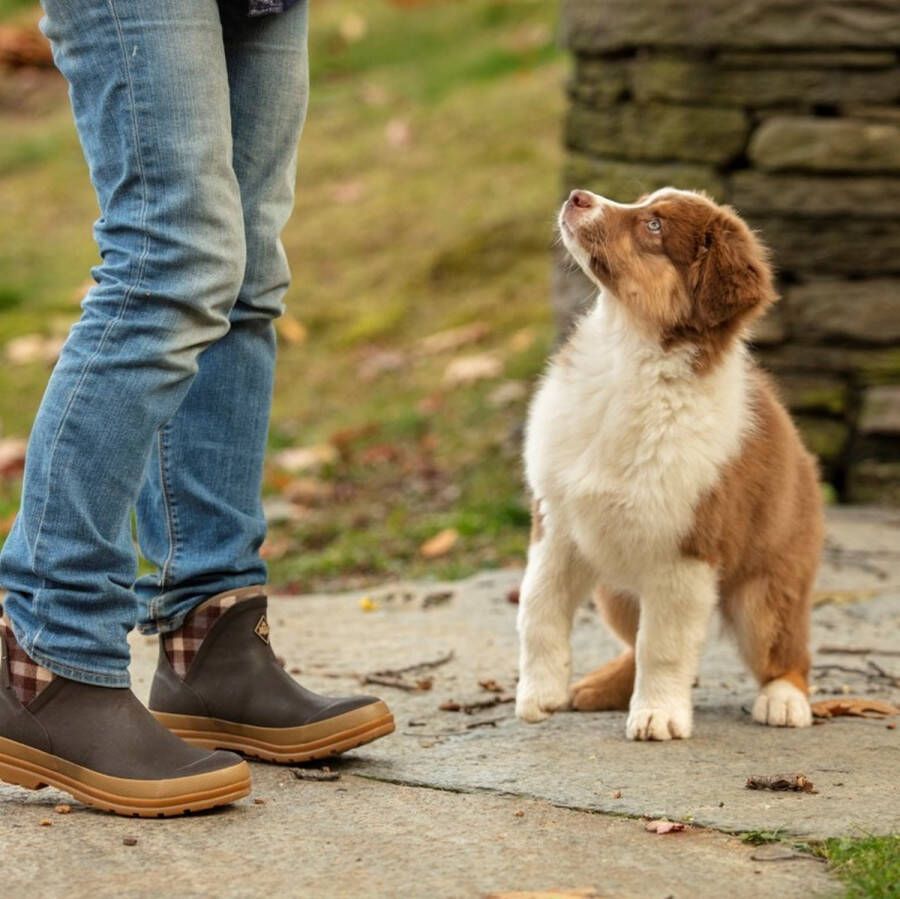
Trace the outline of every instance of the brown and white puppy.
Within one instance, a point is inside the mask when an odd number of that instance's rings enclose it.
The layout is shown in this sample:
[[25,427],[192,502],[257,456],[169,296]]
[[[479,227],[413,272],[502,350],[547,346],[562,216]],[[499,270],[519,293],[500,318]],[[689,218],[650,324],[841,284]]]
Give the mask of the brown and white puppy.
[[[823,540],[823,520],[816,468],[770,384],[748,355],[744,342],[748,325],[777,298],[765,249],[734,211],[696,193],[665,188],[626,206],[585,191],[573,191],[558,217],[562,238],[571,255],[600,289],[597,301],[551,364],[530,409],[525,451],[527,477],[534,499],[534,527],[519,610],[520,660],[516,713],[526,721],[539,721],[558,709],[628,709],[627,736],[636,740],[686,738],[692,730],[691,690],[712,611],[718,606],[760,688],[752,713],[757,722],[802,727],[812,723],[807,693],[810,596]],[[606,622],[625,645],[622,655],[570,687],[570,633],[575,606],[593,589]]]

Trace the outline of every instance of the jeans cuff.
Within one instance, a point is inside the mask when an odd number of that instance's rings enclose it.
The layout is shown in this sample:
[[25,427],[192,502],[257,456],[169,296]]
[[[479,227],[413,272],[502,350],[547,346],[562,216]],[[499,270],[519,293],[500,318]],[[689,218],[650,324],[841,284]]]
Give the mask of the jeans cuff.
[[117,688],[127,688],[131,686],[131,680],[130,675],[127,671],[118,673],[91,671],[71,666],[60,662],[45,655],[38,650],[21,647],[32,661],[63,678],[90,685]]

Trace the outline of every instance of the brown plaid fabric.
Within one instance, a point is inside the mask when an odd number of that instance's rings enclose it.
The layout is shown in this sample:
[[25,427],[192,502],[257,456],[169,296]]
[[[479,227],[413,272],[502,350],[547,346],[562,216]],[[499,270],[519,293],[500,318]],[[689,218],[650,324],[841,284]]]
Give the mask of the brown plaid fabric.
[[21,648],[5,619],[0,619],[0,638],[5,646],[4,654],[9,672],[11,687],[22,704],[27,705],[53,680],[53,674],[32,660]]
[[163,636],[165,651],[170,663],[181,679],[185,677],[204,639],[215,623],[225,612],[239,601],[249,597],[236,593],[225,593],[213,597],[198,606],[188,615],[180,629]]

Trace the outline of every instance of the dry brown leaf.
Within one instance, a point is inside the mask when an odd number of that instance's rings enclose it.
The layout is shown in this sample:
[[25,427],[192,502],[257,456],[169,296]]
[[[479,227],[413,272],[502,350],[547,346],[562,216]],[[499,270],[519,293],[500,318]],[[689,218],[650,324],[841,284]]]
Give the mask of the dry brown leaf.
[[311,446],[290,448],[276,453],[273,457],[273,462],[282,469],[292,472],[299,472],[317,468],[337,461],[338,451],[330,444],[320,444]]
[[407,147],[411,142],[411,128],[408,120],[400,118],[395,118],[388,122],[385,128],[385,139],[389,146],[395,149],[401,149]]
[[15,477],[23,472],[26,454],[27,441],[22,438],[6,438],[0,440],[0,477]]
[[588,888],[533,891],[502,891],[486,894],[485,899],[601,899],[601,894],[592,888]]
[[871,599],[879,594],[880,591],[871,589],[861,589],[859,590],[848,589],[844,590],[836,590],[818,591],[813,594],[813,605],[817,606],[829,604],[835,604],[837,605],[855,603]]
[[2,25],[0,29],[0,63],[14,68],[25,67],[51,68],[53,63],[50,44],[37,28],[11,25]]
[[811,704],[811,709],[814,717],[824,719],[843,716],[873,718],[881,718],[900,714],[900,709],[888,702],[873,699],[851,698],[837,698],[833,699],[823,700]]
[[338,28],[341,38],[348,44],[355,43],[361,40],[365,35],[367,31],[367,22],[363,17],[355,13],[348,13],[342,17]]
[[757,790],[788,791],[796,792],[818,793],[813,784],[804,774],[795,774],[766,776],[758,775],[748,777],[745,785],[746,789]]
[[289,313],[285,313],[276,320],[276,329],[278,336],[283,342],[293,345],[304,343],[309,335],[305,325]]
[[436,332],[419,340],[417,346],[418,353],[422,355],[432,355],[457,349],[481,341],[491,333],[491,327],[488,323],[481,321],[472,323]]
[[681,822],[673,822],[665,820],[655,820],[645,823],[645,829],[646,831],[662,835],[664,834],[682,832],[686,830],[686,825]]
[[23,365],[36,362],[51,363],[55,362],[65,342],[65,336],[47,336],[35,334],[21,336],[10,340],[5,347],[6,360],[13,365]]
[[480,380],[497,378],[501,375],[503,368],[503,362],[498,356],[488,353],[460,357],[451,362],[447,367],[443,376],[443,382],[445,386],[451,387],[471,384]]
[[363,183],[357,179],[353,181],[342,181],[335,185],[332,191],[332,197],[335,202],[342,205],[348,205],[353,204],[361,200],[365,192],[365,187]]
[[367,352],[357,368],[357,372],[361,380],[367,383],[373,381],[381,375],[403,369],[410,362],[407,354],[398,350],[388,350],[374,349]]
[[316,506],[326,504],[334,499],[336,490],[335,486],[331,483],[310,477],[303,477],[290,480],[282,489],[282,495],[290,501],[301,505]]
[[420,548],[420,554],[427,559],[434,559],[445,555],[451,551],[456,544],[459,538],[459,532],[454,528],[449,528],[442,531],[422,544]]

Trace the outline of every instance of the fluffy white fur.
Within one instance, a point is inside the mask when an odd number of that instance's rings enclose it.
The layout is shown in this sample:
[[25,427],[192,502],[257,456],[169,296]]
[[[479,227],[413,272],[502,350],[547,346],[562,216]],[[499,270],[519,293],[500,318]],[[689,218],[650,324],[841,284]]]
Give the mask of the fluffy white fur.
[[736,351],[710,376],[699,380],[693,372],[689,354],[665,353],[631,324],[616,300],[601,291],[594,310],[581,321],[563,358],[551,367],[531,406],[525,449],[526,474],[533,495],[540,498],[544,535],[531,546],[519,604],[520,674],[516,714],[528,721],[538,721],[568,703],[571,623],[576,606],[596,584],[641,596],[641,625],[637,646],[638,674],[626,731],[631,739],[665,739],[690,736],[692,719],[690,693],[709,619],[716,602],[716,574],[707,564],[682,557],[679,543],[692,527],[694,506],[702,493],[713,485],[724,463],[737,452],[748,421],[744,352]]

